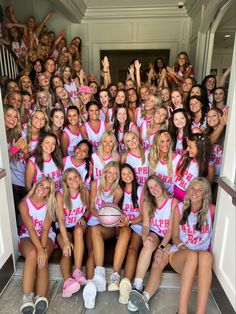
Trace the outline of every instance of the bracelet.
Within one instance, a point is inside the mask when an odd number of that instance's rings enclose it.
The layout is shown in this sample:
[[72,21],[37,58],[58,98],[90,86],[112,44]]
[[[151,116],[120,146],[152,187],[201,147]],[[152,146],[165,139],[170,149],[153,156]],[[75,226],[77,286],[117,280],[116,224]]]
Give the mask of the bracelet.
[[177,247],[179,248],[184,245],[186,244],[182,242],[178,244]]
[[132,223],[130,220],[128,223],[129,228],[130,226],[131,228]]
[[80,217],[86,222],[87,222],[87,218],[83,215]]
[[104,73],[108,73],[108,71],[101,71]]

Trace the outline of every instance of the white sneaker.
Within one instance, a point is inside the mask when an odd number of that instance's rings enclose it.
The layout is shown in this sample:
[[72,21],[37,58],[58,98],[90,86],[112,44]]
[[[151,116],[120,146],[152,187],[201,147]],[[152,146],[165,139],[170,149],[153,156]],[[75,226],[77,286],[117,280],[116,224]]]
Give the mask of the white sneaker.
[[35,299],[35,305],[34,314],[43,314],[47,311],[48,307],[48,302],[47,298],[46,298],[42,296],[36,296]]
[[129,300],[127,305],[127,309],[132,312],[135,312],[139,310],[137,306],[134,305],[131,301],[132,300]]
[[113,272],[111,275],[110,280],[110,282],[108,286],[108,291],[117,291],[119,290],[120,276],[117,272]]
[[93,280],[87,280],[87,282],[83,290],[83,295],[84,305],[86,309],[93,309],[95,307],[95,303],[96,299],[97,289],[95,283],[94,284]]
[[100,266],[95,268],[93,280],[96,286],[98,292],[102,292],[106,291],[106,281],[105,268]]
[[127,304],[129,299],[129,294],[132,289],[131,283],[129,279],[127,278],[123,278],[120,283],[119,288],[119,293],[120,291],[119,298],[119,303],[123,304]]
[[23,295],[22,302],[22,304],[20,308],[20,312],[24,314],[33,314],[35,305],[34,304],[34,293],[31,293]]

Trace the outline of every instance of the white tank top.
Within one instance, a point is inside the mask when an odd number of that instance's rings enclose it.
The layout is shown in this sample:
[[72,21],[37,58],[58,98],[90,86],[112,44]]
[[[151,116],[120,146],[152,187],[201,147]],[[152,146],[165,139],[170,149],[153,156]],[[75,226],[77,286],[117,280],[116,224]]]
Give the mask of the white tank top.
[[174,182],[176,174],[176,170],[179,164],[181,157],[181,156],[177,154],[173,156],[172,160],[173,174],[172,176],[168,176],[168,171],[167,164],[165,161],[159,160],[154,170],[154,174],[155,174],[159,177],[160,177],[165,186],[166,190],[173,196],[174,192]]
[[178,175],[175,178],[174,185],[178,187],[179,189],[183,191],[187,191],[187,189],[190,183],[194,178],[198,177],[199,171],[198,162],[195,160],[191,160],[191,161],[188,167],[185,171],[182,177]]
[[27,161],[32,164],[35,170],[33,181],[33,183],[37,182],[40,178],[45,177],[51,178],[55,185],[55,189],[56,191],[60,189],[62,184],[62,171],[59,169],[58,168],[52,158],[51,156],[49,160],[43,162],[43,172],[41,172],[41,171],[35,162],[35,156],[33,156]]
[[[125,145],[123,141],[124,136],[124,132],[123,130],[119,128],[118,133],[117,139],[119,146],[119,153],[123,153],[126,149]],[[130,122],[128,130],[129,131],[133,132],[132,131],[133,126],[134,126],[136,125],[132,122]]]
[[27,50],[28,52],[28,48],[22,39],[21,42],[21,43],[14,41],[12,42],[11,46],[12,46],[11,48],[13,52],[14,52],[18,59],[21,58],[25,57]]
[[105,158],[103,158],[103,163],[101,160],[99,156],[98,152],[94,152],[96,153],[93,153],[91,159],[92,159],[93,171],[93,178],[94,180],[99,179],[101,178],[102,172],[106,164],[108,164],[111,160],[112,162],[112,156]]
[[[89,174],[86,180],[85,178],[87,174],[86,163],[86,161],[82,162],[82,164],[77,166],[73,161],[72,156],[68,156],[63,158],[64,171],[69,168],[75,168],[79,173],[80,174],[84,185],[90,190],[91,182],[91,171],[89,170]],[[90,165],[89,169],[92,169],[91,168],[91,162]]]
[[[65,204],[63,205],[64,215],[64,219],[66,228],[71,228],[75,226],[80,218],[83,216],[87,208],[82,202],[81,199],[81,195],[79,191],[76,196],[72,197],[71,195],[71,200],[72,206],[71,210],[67,209]],[[63,192],[61,188],[59,191],[59,192],[62,196],[64,198]],[[57,221],[56,226],[56,228],[59,228],[59,225]]]
[[[143,187],[138,187],[137,191],[138,201],[138,208],[134,208],[132,200],[132,193],[125,190],[124,191],[124,197],[122,206],[122,210],[124,214],[128,217],[129,221],[131,221],[135,218],[139,217],[140,215],[140,206],[142,202],[143,192]],[[135,224],[131,226],[132,230],[133,230],[140,235],[142,235],[142,225],[140,222],[139,224]]]
[[82,140],[82,137],[79,129],[77,133],[74,133],[70,130],[68,126],[67,126],[63,129],[62,133],[66,134],[68,139],[68,145],[67,152],[66,150],[67,155],[72,156],[74,155],[74,151],[78,143]]
[[[98,212],[101,207],[102,206],[108,203],[113,203],[114,199],[114,195],[111,195],[110,193],[110,189],[106,189],[102,194],[103,195],[99,195],[97,194],[95,198],[95,207]],[[92,215],[89,218],[87,225],[90,226],[94,226],[100,224],[98,218]],[[96,181],[95,179],[96,185],[96,189],[98,192],[99,183],[100,185],[100,181],[98,178]]]
[[100,121],[100,125],[98,131],[95,131],[89,121],[84,124],[84,125],[86,133],[88,137],[89,142],[92,144],[93,148],[93,152],[97,151],[97,149],[100,143],[100,140],[103,134],[106,130],[106,122],[104,121]]
[[150,218],[150,231],[152,231],[159,235],[160,237],[164,237],[167,232],[169,224],[170,217],[172,212],[172,208],[174,200],[173,198],[169,198],[165,200],[161,207],[157,207],[154,212],[154,216]]
[[[32,219],[34,226],[34,227],[39,238],[42,236],[43,228],[44,223],[47,211],[46,204],[47,203],[45,203],[39,207],[36,206],[33,202],[31,198],[29,197],[24,200],[25,205],[28,211],[29,215]],[[21,227],[19,234],[20,239],[25,238],[30,236],[29,232],[24,223]],[[55,233],[52,228],[53,227],[50,227],[48,235],[52,240],[54,243],[55,239]]]
[[110,123],[112,120],[113,113],[113,109],[111,108],[108,109],[107,112],[104,112],[102,108],[100,110],[100,114],[99,119],[102,121],[106,121],[107,118]]
[[123,162],[125,162],[132,166],[135,172],[137,181],[140,186],[144,186],[145,183],[149,175],[149,166],[148,155],[148,151],[146,151],[145,154],[145,160],[143,165],[142,162],[141,157],[134,154],[130,152],[128,154],[125,161]]
[[[185,225],[180,225],[179,227],[180,233],[179,238],[180,236],[180,241],[184,243],[189,249],[194,250],[209,250],[211,242],[212,237],[213,225],[213,210],[212,205],[211,205],[208,211],[206,219],[207,220],[203,227],[202,227],[200,231],[196,231],[197,218],[197,214],[191,211],[188,217],[187,221]],[[179,217],[182,217],[183,203],[179,203],[178,205],[178,209]]]
[[71,100],[73,103],[74,104],[78,99],[78,89],[76,85],[76,84],[73,79],[72,79],[70,83],[64,83],[64,87],[68,92],[70,96]]

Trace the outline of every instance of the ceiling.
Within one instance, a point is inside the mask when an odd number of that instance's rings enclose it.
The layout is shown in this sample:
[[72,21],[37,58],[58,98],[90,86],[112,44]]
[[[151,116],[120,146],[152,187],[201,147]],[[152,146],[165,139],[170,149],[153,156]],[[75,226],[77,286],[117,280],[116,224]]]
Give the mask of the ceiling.
[[105,7],[103,8],[114,7],[141,7],[146,6],[144,7],[157,6],[164,6],[166,7],[171,6],[175,6],[177,7],[178,2],[181,2],[177,0],[128,0],[101,0],[97,1],[91,0],[83,0],[85,3],[88,9],[93,9],[98,7],[100,8]]

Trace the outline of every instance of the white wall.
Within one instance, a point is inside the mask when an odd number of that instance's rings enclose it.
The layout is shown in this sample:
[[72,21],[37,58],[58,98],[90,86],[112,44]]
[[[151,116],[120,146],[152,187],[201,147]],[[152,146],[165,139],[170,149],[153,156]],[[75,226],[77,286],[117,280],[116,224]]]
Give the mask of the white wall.
[[217,69],[217,81],[219,82],[221,75],[222,77],[222,72],[223,70],[228,68],[232,63],[232,59],[233,51],[232,49],[223,49],[215,48],[213,51],[212,63],[211,64],[211,69]]

